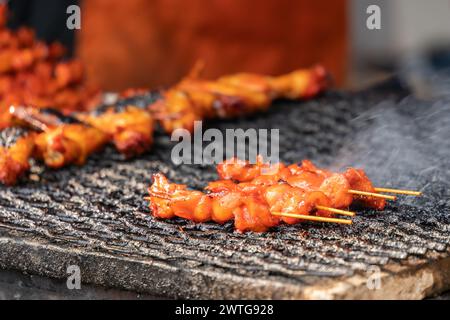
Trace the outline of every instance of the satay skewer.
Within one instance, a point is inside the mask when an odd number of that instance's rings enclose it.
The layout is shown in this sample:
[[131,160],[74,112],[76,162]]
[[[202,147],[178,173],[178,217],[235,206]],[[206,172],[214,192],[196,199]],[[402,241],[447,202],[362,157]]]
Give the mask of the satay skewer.
[[401,189],[383,188],[375,188],[375,191],[379,192],[390,193],[400,194],[416,196],[421,196],[422,194],[423,193],[419,191],[407,190]]
[[[326,211],[346,216],[353,217],[357,214],[353,211],[349,211],[330,207],[318,205],[314,207],[318,210]],[[168,197],[162,194],[157,193],[153,192],[154,197],[156,197],[167,200],[177,200],[177,198],[175,197]],[[148,201],[151,200],[151,197],[143,197],[143,199]],[[210,196],[214,196],[216,194],[212,193],[209,193]]]
[[[323,206],[317,205],[314,207],[318,210],[326,211],[341,215],[352,217],[353,217],[357,214],[355,212],[339,209]],[[164,196],[165,195],[154,194],[154,198],[155,197],[167,200],[175,200],[177,199],[172,197],[172,198]],[[144,197],[143,199],[147,201],[151,201],[151,197]]]
[[[305,159],[300,166],[296,164],[287,166],[282,163],[273,174],[262,174],[263,169],[269,167],[259,159],[256,165],[250,166],[244,161],[230,164],[231,160],[218,166],[218,173],[221,180],[210,182],[205,189],[206,193],[190,189],[185,185],[171,184],[163,174],[155,174],[149,190],[150,197],[144,197],[149,200],[152,215],[159,218],[168,219],[176,216],[198,222],[214,221],[218,223],[223,223],[234,219],[235,228],[241,232],[249,231],[262,232],[281,223],[292,224],[302,221],[313,221],[352,225],[352,220],[331,215],[332,214],[354,217],[357,213],[345,210],[355,201],[366,207],[383,211],[387,200],[396,200],[397,196],[383,194],[377,192],[395,192],[414,195],[420,195],[418,191],[395,189],[375,188],[363,170],[350,168],[341,174],[318,168]],[[275,220],[275,216],[283,217]],[[332,213],[326,216],[325,212]]]
[[311,221],[320,222],[325,222],[343,224],[352,224],[352,220],[343,219],[335,218],[331,218],[316,216],[304,215],[291,213],[277,212],[271,212],[272,215],[285,217],[294,218]]

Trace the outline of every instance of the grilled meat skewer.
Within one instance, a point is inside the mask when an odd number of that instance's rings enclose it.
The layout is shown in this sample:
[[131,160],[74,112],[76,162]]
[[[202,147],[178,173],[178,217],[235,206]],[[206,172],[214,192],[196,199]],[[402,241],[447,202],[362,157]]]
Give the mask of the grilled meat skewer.
[[221,180],[209,182],[204,192],[189,189],[184,185],[170,183],[162,174],[153,175],[153,182],[148,190],[149,194],[150,209],[153,216],[160,218],[171,218],[176,216],[197,222],[212,221],[223,223],[234,220],[237,231],[265,231],[281,222],[292,224],[308,220],[342,223],[351,223],[350,220],[332,218],[334,214],[353,216],[354,212],[343,210],[355,203],[378,210],[383,210],[386,204],[386,199],[395,199],[395,197],[378,194],[363,170],[353,168],[349,168],[343,173],[334,173],[328,170],[318,168],[307,160],[302,161],[301,165],[295,164],[290,165],[265,163],[259,155],[256,165],[233,158],[218,165],[217,169]]
[[292,99],[298,99],[309,98],[316,95],[326,87],[327,81],[327,75],[323,67],[318,66],[308,69],[300,70],[278,77],[271,77],[253,74],[240,74],[222,77],[215,81],[202,80],[195,76],[189,76],[173,87],[163,93],[163,98],[152,106],[159,114],[166,115],[160,122],[168,134],[179,128],[187,129],[192,132],[194,125],[194,121],[215,118],[229,118],[241,116],[256,112],[267,110],[273,100],[281,98]]
[[284,182],[271,183],[263,186],[250,183],[235,183],[229,180],[211,182],[205,189],[206,193],[194,190],[190,190],[184,185],[172,184],[161,174],[155,174],[153,178],[153,183],[149,189],[149,199],[152,216],[165,219],[179,217],[197,222],[213,221],[221,224],[234,219],[235,227],[239,232],[251,231],[262,232],[283,222],[290,224],[302,222],[298,219],[287,217],[277,217],[271,213],[282,211],[288,213],[326,217],[332,216],[329,212],[317,208],[317,206],[326,207],[331,206],[331,201],[323,192],[307,190],[291,186]]

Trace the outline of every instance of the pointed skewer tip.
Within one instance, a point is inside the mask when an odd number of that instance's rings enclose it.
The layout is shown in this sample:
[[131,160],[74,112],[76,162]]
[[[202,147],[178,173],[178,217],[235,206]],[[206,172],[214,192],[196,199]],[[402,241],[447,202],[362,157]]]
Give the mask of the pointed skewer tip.
[[301,219],[301,220],[305,220],[319,222],[325,222],[343,224],[352,224],[352,220],[334,218],[322,217],[318,216],[314,216],[298,214],[291,213],[277,212],[273,212],[270,214],[277,216],[287,217]]
[[328,207],[324,206],[316,205],[316,209],[324,211],[326,211],[338,214],[352,217],[356,215],[356,213],[355,212],[339,209]]
[[398,198],[395,196],[387,195],[370,192],[355,190],[350,190],[348,191],[351,195],[352,194],[363,196],[379,198],[383,198],[383,199],[395,201]]
[[375,191],[379,192],[390,193],[401,194],[406,195],[417,196],[421,196],[423,192],[411,190],[398,189],[386,188],[375,188]]

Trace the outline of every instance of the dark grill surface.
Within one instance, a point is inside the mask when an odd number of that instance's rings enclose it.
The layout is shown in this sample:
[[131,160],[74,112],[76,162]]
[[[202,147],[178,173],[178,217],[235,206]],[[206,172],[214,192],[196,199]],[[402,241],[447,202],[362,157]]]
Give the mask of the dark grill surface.
[[13,127],[9,128],[6,128],[2,130],[0,130],[0,147],[7,148],[11,147],[12,146],[16,143],[18,139],[26,136],[28,132],[28,130],[18,127]]
[[[450,103],[445,97],[437,101],[421,101],[414,98],[393,81],[357,94],[328,93],[318,99],[303,103],[279,102],[269,112],[244,119],[209,123],[212,128],[280,128],[280,154],[283,161],[292,162],[307,158],[320,165],[336,169],[352,166],[363,167],[378,186],[411,188],[421,190],[426,194],[422,198],[402,197],[381,213],[360,209],[352,227],[307,223],[295,226],[282,226],[263,234],[234,232],[232,224],[220,225],[209,223],[196,225],[182,220],[158,221],[150,216],[144,197],[152,174],[161,171],[176,182],[200,188],[216,176],[213,167],[193,165],[173,166],[170,160],[172,144],[166,136],[158,133],[153,151],[144,157],[131,161],[125,161],[111,149],[94,156],[85,167],[53,171],[34,166],[33,175],[41,181],[25,181],[15,188],[0,188],[0,266],[63,278],[67,264],[76,263],[82,265],[82,275],[86,281],[172,297],[288,297],[292,292],[284,288],[303,288],[321,281],[365,272],[370,265],[404,264],[410,258],[429,260],[438,253],[448,252],[450,223]],[[265,292],[259,292],[251,285],[267,288]]]

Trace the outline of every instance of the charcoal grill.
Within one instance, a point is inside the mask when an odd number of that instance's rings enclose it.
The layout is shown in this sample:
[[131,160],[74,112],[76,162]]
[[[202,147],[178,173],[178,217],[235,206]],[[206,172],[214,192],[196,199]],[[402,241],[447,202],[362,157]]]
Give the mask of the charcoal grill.
[[[360,93],[329,92],[319,98],[306,102],[277,102],[268,113],[237,120],[210,122],[208,126],[224,130],[228,128],[280,128],[280,155],[282,161],[293,162],[306,158],[333,169],[355,166],[364,168],[377,185],[422,190],[425,196],[419,198],[401,197],[381,212],[359,209],[353,225],[346,226],[312,223],[277,227],[272,232],[238,234],[231,224],[219,225],[213,223],[195,224],[179,219],[163,221],[151,217],[144,198],[152,173],[162,172],[174,181],[200,188],[216,176],[213,166],[187,165],[176,166],[171,163],[170,152],[173,144],[167,136],[158,133],[152,153],[128,162],[110,148],[94,156],[82,168],[72,167],[57,171],[45,170],[38,164],[33,167],[30,180],[24,180],[17,187],[0,189],[0,267],[65,280],[67,266],[75,264],[81,268],[82,282],[172,298],[279,298],[286,299],[309,298],[422,298],[450,288],[450,160],[450,100],[445,97],[430,101],[416,99],[395,79]],[[368,285],[374,272],[380,271],[380,287]]]

